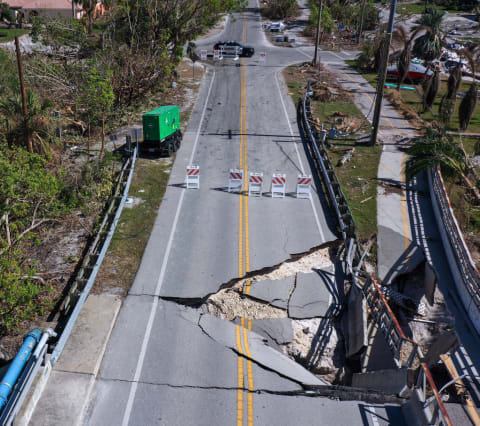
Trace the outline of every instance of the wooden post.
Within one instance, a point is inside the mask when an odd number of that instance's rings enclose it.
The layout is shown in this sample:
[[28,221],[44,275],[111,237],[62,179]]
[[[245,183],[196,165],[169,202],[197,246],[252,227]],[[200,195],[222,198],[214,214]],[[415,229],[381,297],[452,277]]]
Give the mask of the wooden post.
[[23,75],[23,71],[19,39],[16,35],[15,37],[15,41],[17,60],[21,92],[22,100],[23,111],[24,121],[24,130],[25,144],[29,152],[33,154],[33,149],[32,142],[29,136],[28,127],[28,112],[27,105],[26,94]]

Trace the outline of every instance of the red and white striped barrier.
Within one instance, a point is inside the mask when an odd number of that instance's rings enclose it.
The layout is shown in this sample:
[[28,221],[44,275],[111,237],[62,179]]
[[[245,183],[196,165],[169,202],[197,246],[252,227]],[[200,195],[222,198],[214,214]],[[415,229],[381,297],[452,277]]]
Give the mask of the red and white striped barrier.
[[186,168],[186,188],[189,189],[199,189],[200,185],[200,167],[196,165],[191,165]]
[[262,195],[263,173],[250,173],[248,192],[249,197],[250,196],[257,196],[261,197]]
[[307,198],[309,199],[311,194],[311,190],[312,176],[310,175],[298,175],[297,182],[297,188],[296,197],[299,198]]
[[234,169],[230,169],[229,175],[228,192],[230,192],[234,189],[238,189],[240,192],[242,187],[243,181],[243,170]]
[[213,56],[214,60],[219,60],[221,56],[221,54],[220,50],[214,50],[213,52]]
[[271,191],[271,197],[274,198],[283,198],[285,197],[286,185],[286,175],[284,174],[273,174],[272,178]]
[[206,50],[202,50],[201,51],[200,50],[201,54],[200,56],[201,60],[205,60],[207,59],[208,51]]

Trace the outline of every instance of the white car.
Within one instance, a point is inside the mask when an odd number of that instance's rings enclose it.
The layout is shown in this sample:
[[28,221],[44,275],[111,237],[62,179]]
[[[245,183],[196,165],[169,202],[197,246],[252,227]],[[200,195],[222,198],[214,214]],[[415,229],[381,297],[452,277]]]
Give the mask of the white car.
[[279,32],[283,31],[286,27],[286,25],[282,22],[274,22],[269,25],[268,30],[271,32]]

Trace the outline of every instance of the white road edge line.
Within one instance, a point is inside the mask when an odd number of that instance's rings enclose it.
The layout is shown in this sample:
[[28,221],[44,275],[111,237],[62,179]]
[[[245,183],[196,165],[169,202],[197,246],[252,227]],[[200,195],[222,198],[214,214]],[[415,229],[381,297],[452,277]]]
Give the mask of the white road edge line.
[[369,408],[371,409],[370,413],[372,420],[373,426],[379,426],[378,416],[377,414],[374,406],[370,406]]
[[[172,226],[163,260],[159,277],[155,291],[152,305],[137,364],[134,377],[122,422],[122,426],[128,426],[135,396],[142,370],[148,344],[157,310],[158,302],[158,298],[163,282],[170,252],[176,227],[183,202],[185,192],[186,188],[183,188],[179,199],[176,212]],[[215,76],[215,71],[214,71],[207,94],[204,107],[203,108],[194,144],[189,162],[191,164],[194,157],[203,121]]]
[[[278,78],[278,73],[279,72],[275,73],[275,78],[280,97],[280,98],[285,115],[286,119],[289,129],[299,162],[302,173],[305,175],[305,170],[300,155],[298,148],[298,143],[295,141],[293,132],[288,114],[283,98]],[[317,211],[315,206],[313,200],[312,196],[310,196],[310,201],[315,218],[319,232],[323,242],[325,242],[325,236],[322,230]]]

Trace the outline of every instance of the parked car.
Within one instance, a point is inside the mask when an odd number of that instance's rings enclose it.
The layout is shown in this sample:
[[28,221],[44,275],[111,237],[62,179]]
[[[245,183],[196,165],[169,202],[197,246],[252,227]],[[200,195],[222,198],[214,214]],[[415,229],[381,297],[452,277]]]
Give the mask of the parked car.
[[252,57],[254,54],[255,50],[253,47],[249,46],[245,46],[240,43],[236,41],[226,41],[224,42],[219,42],[214,45],[214,50],[223,50],[226,48],[238,48],[240,58],[241,57]]
[[273,22],[275,23],[271,23],[268,27],[268,30],[271,32],[279,32],[283,31],[286,27],[286,25],[282,22]]
[[[409,71],[405,80],[407,84],[413,81],[415,83],[421,82],[425,78],[427,81],[433,74],[432,70],[429,69],[427,73],[427,68],[420,64],[412,63],[410,65]],[[399,72],[398,74],[397,64],[387,67],[387,78],[394,79],[398,78]]]

